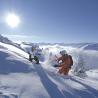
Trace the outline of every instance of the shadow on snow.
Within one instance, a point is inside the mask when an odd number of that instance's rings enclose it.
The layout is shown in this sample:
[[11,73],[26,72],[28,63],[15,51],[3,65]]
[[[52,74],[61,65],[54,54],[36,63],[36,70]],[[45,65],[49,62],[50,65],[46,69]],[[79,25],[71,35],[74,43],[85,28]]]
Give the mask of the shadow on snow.
[[9,54],[5,52],[0,51],[0,74],[6,74],[14,72],[19,72],[17,73],[21,72],[26,73],[32,71],[33,69],[29,68],[31,67],[26,64],[18,60],[13,60],[15,59],[11,60],[8,60],[7,57],[9,57]]
[[44,70],[41,66],[39,63],[39,65],[35,64],[34,67],[35,65],[35,69],[37,72],[44,87],[50,96],[50,98],[65,98],[62,92],[57,88],[56,84],[51,81],[48,77]]

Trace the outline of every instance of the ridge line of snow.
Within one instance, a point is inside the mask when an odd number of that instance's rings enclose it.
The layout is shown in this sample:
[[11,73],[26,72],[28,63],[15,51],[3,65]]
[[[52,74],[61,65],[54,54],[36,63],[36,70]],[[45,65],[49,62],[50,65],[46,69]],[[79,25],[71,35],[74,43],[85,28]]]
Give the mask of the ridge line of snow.
[[25,51],[24,51],[12,45],[8,44],[7,44],[0,42],[0,45],[6,48],[16,54],[27,59],[29,58],[28,52],[27,54]]

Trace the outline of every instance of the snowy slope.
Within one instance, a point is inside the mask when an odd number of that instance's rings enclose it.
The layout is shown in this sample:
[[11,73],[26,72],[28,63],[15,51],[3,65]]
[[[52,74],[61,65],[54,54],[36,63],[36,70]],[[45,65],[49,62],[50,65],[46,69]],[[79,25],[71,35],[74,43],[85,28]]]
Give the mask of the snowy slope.
[[[28,61],[28,54],[20,48],[18,48],[12,45],[6,44],[1,42],[0,45],[1,46],[3,46],[0,49],[0,98],[98,98],[98,85],[97,80],[98,82],[98,77],[97,62],[93,61],[94,59],[97,60],[98,58],[98,53],[95,51],[91,51],[93,52],[79,50],[75,48],[70,47],[66,47],[58,45],[48,46],[43,46],[43,53],[45,56],[45,62],[41,62],[40,64],[35,64]],[[90,67],[88,71],[86,72],[88,77],[82,78],[75,76],[70,72],[70,76],[67,77],[59,74],[57,72],[58,69],[53,68],[51,65],[53,62],[50,63],[49,59],[50,59],[52,53],[54,58],[55,53],[58,56],[59,51],[63,49],[66,49],[68,53],[72,55],[75,63],[72,69],[74,70],[76,64],[77,64],[79,55],[80,56],[83,56],[83,58],[87,56],[88,58],[86,59],[88,63],[85,64],[88,65],[86,68]],[[97,66],[93,66],[94,68],[93,70],[90,64],[91,62]]]
[[[0,88],[1,96],[3,97],[0,97],[1,98],[30,98],[34,97],[36,98],[36,96],[40,96],[41,94],[41,88],[42,90],[43,88],[42,95],[46,96],[44,95],[46,94],[43,94],[43,92],[46,92],[45,91],[41,83],[36,71],[35,70],[34,66],[32,66],[32,63],[31,63],[27,60],[23,58],[18,56],[17,54],[12,54],[14,53],[7,51],[9,50],[0,49],[0,74],[1,72],[0,77]],[[10,97],[5,97],[5,96],[9,96]],[[34,82],[35,81],[37,82]],[[17,97],[14,97],[15,96]]]
[[[8,37],[5,37],[1,35],[0,36],[0,42],[3,43],[10,45],[12,45],[18,48],[21,48],[22,49],[19,44],[15,43],[7,38]],[[1,44],[0,46],[1,48]]]
[[8,50],[13,52],[17,54],[18,55],[23,56],[23,57],[28,59],[29,57],[29,55],[24,51],[20,48],[18,48],[15,46],[8,44],[7,44],[0,42],[0,46],[2,46],[4,48],[8,49]]

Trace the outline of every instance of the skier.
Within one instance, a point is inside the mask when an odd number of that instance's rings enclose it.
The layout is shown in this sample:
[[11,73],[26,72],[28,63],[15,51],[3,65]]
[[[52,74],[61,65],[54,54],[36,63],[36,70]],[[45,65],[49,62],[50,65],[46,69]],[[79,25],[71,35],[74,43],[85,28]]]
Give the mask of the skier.
[[36,64],[39,64],[39,60],[36,54],[37,54],[37,50],[35,49],[34,51],[32,48],[32,51],[28,52],[29,56],[29,61],[33,62],[32,61],[34,60]]
[[57,58],[57,60],[59,64],[58,66],[56,65],[55,67],[59,67],[59,71],[57,71],[61,74],[68,75],[68,73],[71,68],[71,67],[73,64],[72,56],[67,54],[68,53],[64,50],[62,50],[61,52],[60,50],[61,57]]

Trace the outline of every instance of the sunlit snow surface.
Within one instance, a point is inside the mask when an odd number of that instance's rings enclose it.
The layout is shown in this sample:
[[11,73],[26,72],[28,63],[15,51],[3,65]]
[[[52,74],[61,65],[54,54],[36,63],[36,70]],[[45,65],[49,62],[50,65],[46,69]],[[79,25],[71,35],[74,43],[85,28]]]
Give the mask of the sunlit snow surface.
[[[41,49],[43,49],[43,55],[45,56],[45,60],[39,64],[35,64],[28,61],[28,54],[24,51],[12,45],[4,44],[5,43],[0,43],[0,98],[98,98],[98,53],[97,51],[86,50],[86,51],[82,49],[57,45],[52,45],[54,46],[48,45],[40,46]],[[73,71],[78,65],[78,69],[80,67],[78,64],[79,57],[82,57],[87,76],[82,78],[74,75],[70,70],[70,76],[64,76],[57,73],[58,69],[54,68],[53,66],[55,58],[55,55],[60,56],[59,53],[60,50],[64,50],[62,49],[66,49],[69,54],[72,55],[74,62],[72,69]]]

